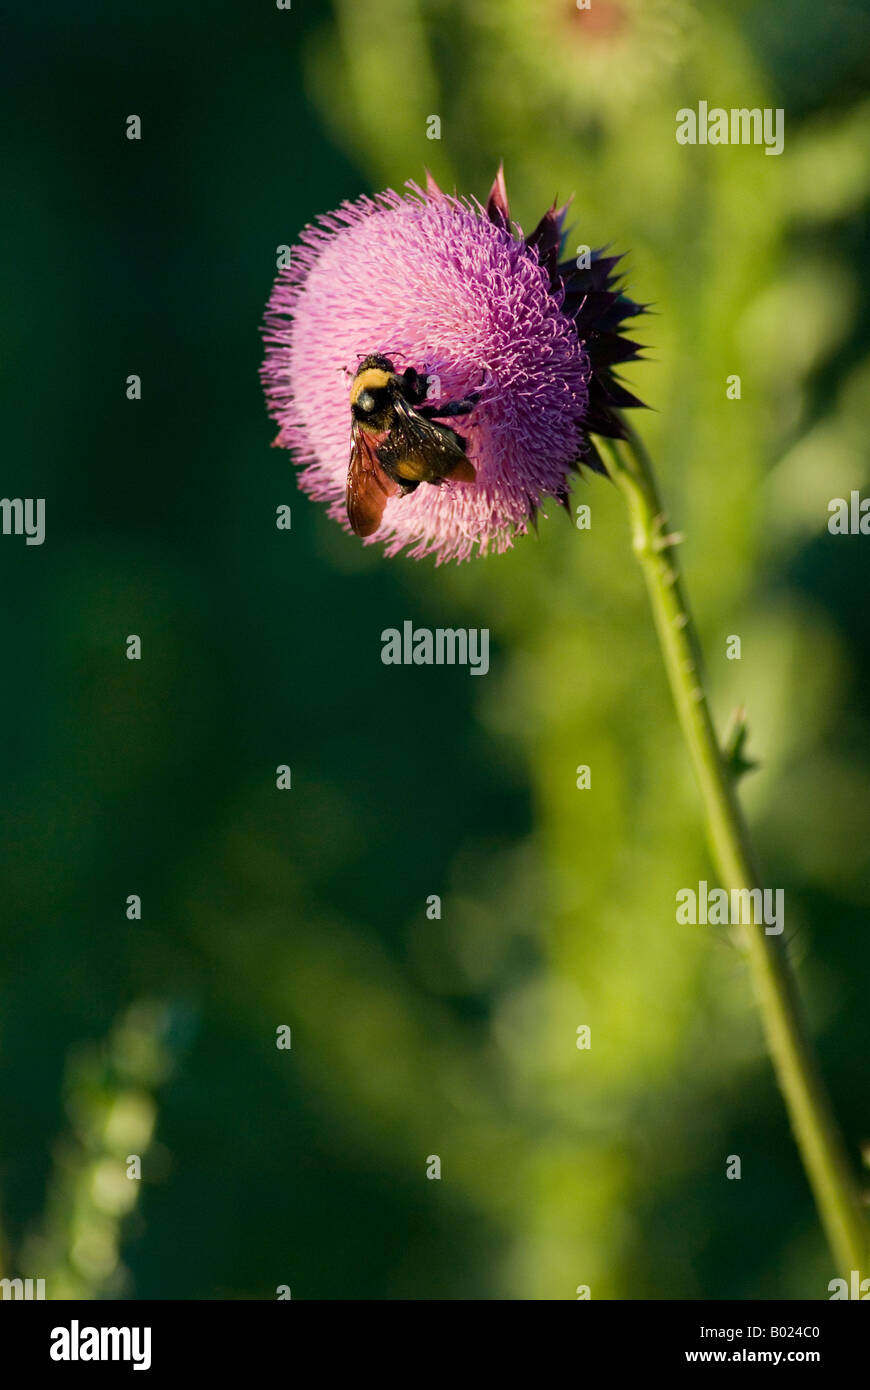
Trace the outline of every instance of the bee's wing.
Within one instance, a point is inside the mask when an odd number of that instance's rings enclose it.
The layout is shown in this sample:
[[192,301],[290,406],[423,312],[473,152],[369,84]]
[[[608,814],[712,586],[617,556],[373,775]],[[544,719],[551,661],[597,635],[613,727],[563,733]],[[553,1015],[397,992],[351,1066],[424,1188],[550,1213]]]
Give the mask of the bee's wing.
[[403,461],[418,460],[426,465],[426,470],[434,475],[431,482],[447,478],[457,481],[474,481],[476,476],[474,467],[466,456],[464,439],[449,427],[431,422],[419,414],[403,398],[395,400],[394,426],[380,450],[381,457],[389,460],[401,477],[404,472],[400,466]]
[[346,487],[346,503],[349,522],[354,533],[362,537],[370,536],[379,527],[387,499],[398,491],[398,485],[387,476],[378,460],[376,443],[355,421],[352,430],[352,445]]

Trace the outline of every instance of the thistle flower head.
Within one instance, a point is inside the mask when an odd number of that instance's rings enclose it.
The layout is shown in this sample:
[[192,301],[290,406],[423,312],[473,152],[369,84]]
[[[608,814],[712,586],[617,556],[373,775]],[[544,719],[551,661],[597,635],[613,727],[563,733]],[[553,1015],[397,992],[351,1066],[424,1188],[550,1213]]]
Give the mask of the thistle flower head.
[[470,397],[474,407],[452,423],[461,432],[476,480],[421,484],[411,494],[390,496],[372,541],[384,541],[388,555],[409,547],[413,557],[434,554],[439,561],[504,550],[529,527],[546,497],[566,503],[570,474],[583,464],[604,471],[588,433],[620,434],[614,407],[640,404],[612,378],[611,366],[636,355],[637,345],[619,336],[621,322],[641,309],[613,286],[617,258],[592,254],[588,264],[557,263],[566,209],[551,208],[528,237],[511,220],[501,170],[485,206],[444,194],[430,178],[425,191],[410,183],[406,196],[390,191],[346,205],[303,231],[299,245],[274,285],[266,317],[266,358],[261,371],[270,412],[280,427],[276,443],[293,450],[304,491],[327,504],[331,516],[347,525],[345,493],[351,442],[350,386],[361,361],[374,354],[429,381],[427,408]]

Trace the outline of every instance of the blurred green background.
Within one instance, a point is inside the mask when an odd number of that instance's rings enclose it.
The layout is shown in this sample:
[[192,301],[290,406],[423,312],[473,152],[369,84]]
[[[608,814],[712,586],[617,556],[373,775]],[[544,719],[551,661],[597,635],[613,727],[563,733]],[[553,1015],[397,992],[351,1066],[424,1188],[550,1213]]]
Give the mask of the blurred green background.
[[[0,1246],[5,1274],[47,1278],[47,1296],[159,1298],[354,1298],[572,1299],[582,1283],[598,1298],[825,1297],[833,1272],[761,1041],[743,963],[719,929],[675,925],[674,892],[712,873],[619,496],[605,480],[577,482],[574,501],[592,505],[592,530],[579,532],[558,509],[508,556],[441,569],[362,548],[301,494],[262,405],[258,328],[280,245],[344,199],[424,174],[483,198],[503,157],[515,216],[527,231],[554,197],[575,194],[570,241],[626,250],[629,290],[656,310],[642,325],[651,356],[627,377],[653,408],[641,420],[680,531],[719,722],[745,703],[758,770],[743,786],[771,884],[785,888],[787,924],[826,1075],[853,1154],[867,1138],[870,756],[867,538],[827,534],[827,501],[869,487],[870,279],[865,251],[870,190],[870,16],[862,1],[705,4],[666,0],[446,0],[178,6],[85,0],[73,8],[14,5],[2,61],[4,495],[46,497],[46,544],[0,537],[3,951],[0,960]],[[379,633],[403,622],[491,628],[491,672],[383,667]],[[677,146],[675,112],[698,103],[785,108],[785,149]],[[128,374],[142,375],[142,401],[125,399]],[[142,116],[142,141],[124,138],[128,114]],[[292,791],[276,791],[275,768],[292,766]],[[128,1154],[142,1155],[142,1182],[126,1179]],[[127,895],[142,895],[142,921],[126,919]],[[279,505],[292,505],[292,531],[275,529]],[[142,661],[125,659],[130,633],[142,636]],[[742,660],[725,660],[728,635],[741,635]],[[742,1181],[724,1178],[730,1154],[742,1156]],[[576,790],[577,765],[591,765],[592,789]],[[742,376],[742,399],[725,399],[731,373]],[[275,1048],[280,1024],[292,1028],[292,1050]],[[426,917],[429,895],[442,895],[441,920]]]

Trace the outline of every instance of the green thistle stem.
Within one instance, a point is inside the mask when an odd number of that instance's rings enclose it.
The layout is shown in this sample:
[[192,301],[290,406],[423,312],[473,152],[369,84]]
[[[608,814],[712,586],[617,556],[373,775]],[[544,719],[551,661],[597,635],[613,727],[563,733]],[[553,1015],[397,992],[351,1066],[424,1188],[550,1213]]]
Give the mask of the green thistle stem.
[[[679,537],[670,536],[652,464],[639,438],[627,427],[627,443],[608,445],[614,463],[613,476],[628,502],[633,534],[633,546],[645,578],[671,690],[703,800],[710,851],[722,886],[729,890],[761,887],[762,881],[748,829],[736,794],[735,779],[725,761],[712,721],[703,681],[701,650],[682,581],[676,551]],[[761,926],[745,928],[738,943],[748,960],[769,1052],[825,1232],[839,1273],[848,1278],[850,1270],[862,1271],[868,1263],[868,1230],[852,1167],[817,1064],[789,959],[780,935],[767,935]]]

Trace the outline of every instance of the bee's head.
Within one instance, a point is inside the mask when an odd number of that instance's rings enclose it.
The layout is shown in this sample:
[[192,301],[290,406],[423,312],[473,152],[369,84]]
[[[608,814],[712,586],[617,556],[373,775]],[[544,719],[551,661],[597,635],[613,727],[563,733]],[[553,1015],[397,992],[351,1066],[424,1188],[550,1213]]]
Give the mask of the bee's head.
[[361,362],[354,379],[351,391],[351,407],[354,417],[360,421],[376,424],[382,421],[389,409],[394,396],[397,379],[393,365],[387,358],[374,354],[367,357]]

